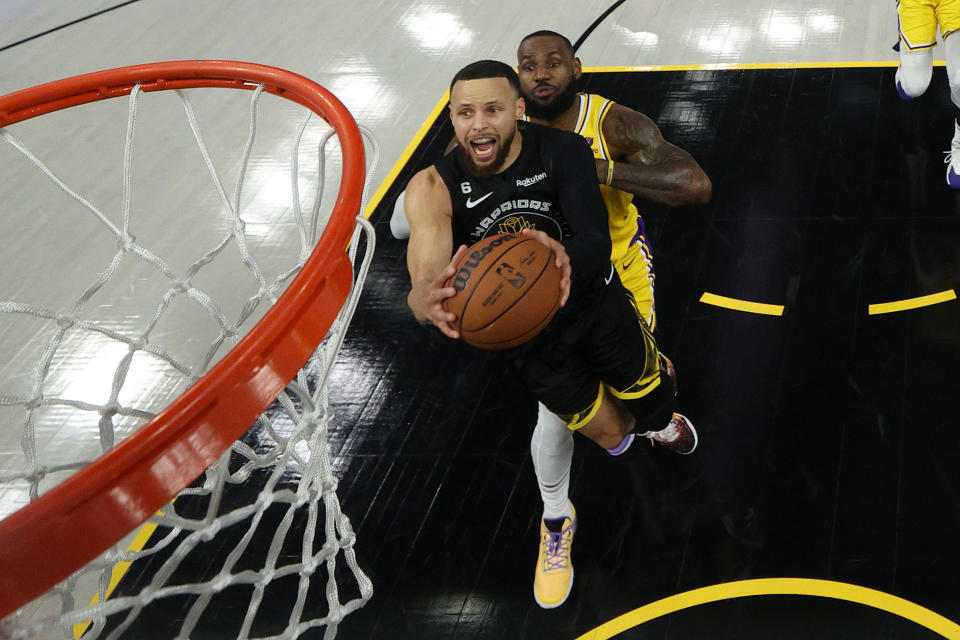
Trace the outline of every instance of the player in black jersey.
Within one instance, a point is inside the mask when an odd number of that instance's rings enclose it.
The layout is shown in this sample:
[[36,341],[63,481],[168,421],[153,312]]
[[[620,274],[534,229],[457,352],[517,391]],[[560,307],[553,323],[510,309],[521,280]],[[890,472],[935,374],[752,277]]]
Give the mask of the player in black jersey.
[[[569,264],[573,276],[564,275],[561,285],[566,303],[543,332],[526,344],[503,352],[508,362],[533,395],[575,429],[613,453],[624,446],[635,427],[663,426],[671,419],[672,383],[661,371],[654,337],[637,313],[609,260],[611,248],[605,206],[599,191],[592,152],[580,135],[517,121],[524,109],[516,74],[507,64],[482,60],[463,68],[451,82],[450,115],[459,147],[411,179],[406,191],[406,211],[411,230],[407,259],[412,285],[407,301],[418,321],[431,323],[449,337],[459,337],[451,324],[456,316],[442,309],[442,301],[456,292],[445,284],[461,251],[486,235],[520,228],[552,247],[560,265]],[[577,518],[572,514],[542,536],[543,572],[539,562],[534,594],[542,607],[558,606],[566,599],[573,581],[569,552]]]

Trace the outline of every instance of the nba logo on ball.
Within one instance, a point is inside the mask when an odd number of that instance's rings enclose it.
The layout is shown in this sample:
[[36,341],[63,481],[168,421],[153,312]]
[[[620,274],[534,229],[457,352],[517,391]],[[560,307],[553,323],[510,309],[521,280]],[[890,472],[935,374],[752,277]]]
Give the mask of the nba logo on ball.
[[515,288],[522,288],[526,282],[526,278],[523,273],[519,273],[510,265],[504,262],[499,266],[497,268],[497,273],[509,284]]
[[464,341],[479,348],[500,350],[515,347],[533,338],[548,324],[559,308],[561,271],[556,265],[549,247],[532,238],[513,234],[496,234],[483,239],[469,248],[455,266],[456,271],[447,284],[456,290],[456,294],[443,302],[444,309],[455,314],[458,319],[453,323]]

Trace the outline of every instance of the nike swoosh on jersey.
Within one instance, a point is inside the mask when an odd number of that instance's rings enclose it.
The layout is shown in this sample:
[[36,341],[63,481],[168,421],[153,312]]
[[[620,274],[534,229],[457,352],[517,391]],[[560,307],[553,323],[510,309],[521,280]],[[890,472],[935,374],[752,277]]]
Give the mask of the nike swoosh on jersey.
[[466,208],[472,208],[480,203],[493,194],[491,191],[482,197],[474,201],[468,197],[466,203]]
[[611,262],[610,267],[610,271],[609,275],[605,278],[604,277],[605,285],[609,285],[612,280],[615,273],[615,268],[613,264]]
[[638,256],[634,255],[630,262],[622,264],[622,268],[624,271],[628,269],[633,263],[637,258],[637,257]]

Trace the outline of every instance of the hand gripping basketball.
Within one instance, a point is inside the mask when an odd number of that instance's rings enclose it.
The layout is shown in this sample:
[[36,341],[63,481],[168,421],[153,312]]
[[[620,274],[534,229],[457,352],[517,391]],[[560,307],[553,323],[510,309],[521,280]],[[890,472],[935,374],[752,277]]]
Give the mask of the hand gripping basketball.
[[[569,258],[561,245],[541,232],[527,230],[522,235],[502,234],[487,237],[465,250],[461,247],[451,265],[443,271],[447,276],[441,305],[447,316],[451,331],[473,346],[488,349],[505,349],[517,346],[533,338],[546,326],[569,296],[570,276]],[[451,288],[454,295],[447,296]]]

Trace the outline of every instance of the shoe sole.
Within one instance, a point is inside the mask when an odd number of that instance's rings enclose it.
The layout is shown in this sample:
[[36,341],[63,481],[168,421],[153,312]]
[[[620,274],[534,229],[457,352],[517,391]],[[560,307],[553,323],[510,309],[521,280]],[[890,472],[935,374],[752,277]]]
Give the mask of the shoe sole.
[[696,429],[687,417],[680,414],[678,414],[682,416],[686,424],[690,430],[693,435],[693,447],[688,451],[680,454],[683,455],[689,455],[693,453],[696,449],[698,445],[698,433]]
[[546,609],[552,609],[561,606],[567,599],[571,593],[574,580],[574,568],[571,566],[571,578],[567,590],[562,599],[555,603],[545,603],[540,600],[536,592],[536,588],[534,584],[534,596],[535,600],[540,607]]

